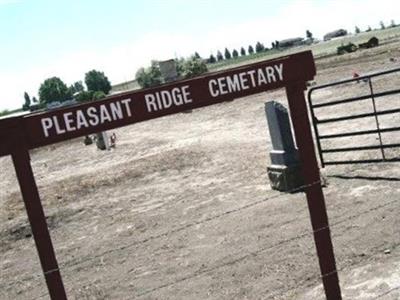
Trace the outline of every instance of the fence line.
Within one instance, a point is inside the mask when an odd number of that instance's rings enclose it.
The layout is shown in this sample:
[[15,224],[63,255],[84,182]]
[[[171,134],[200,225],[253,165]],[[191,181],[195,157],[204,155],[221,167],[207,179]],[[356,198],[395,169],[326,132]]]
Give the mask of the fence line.
[[[147,237],[141,240],[132,242],[132,243],[116,248],[105,251],[104,250],[101,254],[97,254],[89,258],[85,259],[77,259],[68,261],[59,265],[60,269],[65,268],[70,268],[78,265],[85,262],[93,261],[102,257],[106,255],[121,251],[138,245],[146,243],[150,241],[169,236],[195,226],[204,224],[206,223],[234,213],[240,212],[242,211],[264,203],[271,200],[286,196],[285,194],[281,193],[277,193],[277,194],[242,206],[221,213],[216,215],[207,217],[202,220],[195,221],[174,229],[155,235]],[[290,191],[290,193],[298,192],[302,189],[321,183],[321,181],[315,181],[317,182],[297,188]],[[38,273],[26,277],[20,280],[27,280],[32,279],[35,277],[42,277],[44,272],[36,272]],[[57,271],[56,269],[51,271]]]
[[[208,217],[202,220],[196,221],[166,232],[153,236],[147,238],[124,246],[107,251],[84,260],[76,261],[71,264],[71,261],[63,264],[60,268],[69,268],[88,262],[95,260],[109,254],[122,251],[133,246],[145,243],[149,241],[164,237],[167,237],[174,234],[197,225],[206,223],[220,218],[224,216],[244,210],[266,202],[266,201],[286,196],[285,194],[279,194],[230,210],[229,210],[217,215]],[[307,231],[265,247],[260,248],[255,251],[251,251],[232,260],[224,262],[212,267],[203,270],[197,271],[193,273],[175,280],[144,291],[134,296],[136,297],[141,297],[162,289],[196,278],[200,276],[217,270],[227,266],[234,265],[251,257],[256,257],[269,250],[313,235],[312,229]],[[343,223],[391,205],[399,201],[396,199],[373,207],[343,218],[336,222],[332,223],[329,227],[336,227]],[[304,286],[303,284],[288,290],[283,293],[275,294],[278,296],[283,295],[291,290]],[[355,264],[338,269],[338,271],[342,271],[357,264]],[[321,183],[320,180],[309,185],[301,187],[303,188]],[[35,298],[38,299],[48,296],[47,292]],[[310,279],[316,279],[321,277],[321,275],[314,276]],[[65,283],[67,285],[75,281],[74,280],[70,280]],[[35,276],[42,277],[42,273],[39,273]],[[310,218],[306,217],[301,220],[307,220]],[[284,223],[287,224],[293,222],[294,220]]]
[[[192,222],[171,230],[133,242],[129,244],[102,252],[101,254],[97,254],[89,258],[85,259],[70,260],[60,265],[60,269],[67,268],[72,268],[87,262],[93,261],[109,254],[120,252],[129,248],[154,240],[172,235],[198,225],[204,224],[231,214],[237,213],[242,211],[267,202],[267,201],[283,197],[288,195],[281,193],[277,194],[218,214],[204,218],[204,219]],[[307,231],[297,235],[266,247],[260,248],[255,251],[249,252],[234,259],[220,264],[216,266],[196,272],[173,281],[142,292],[135,296],[139,297],[143,296],[164,288],[169,287],[214,271],[224,267],[238,263],[248,258],[258,256],[264,252],[283,245],[312,235],[313,231]],[[399,201],[396,199],[376,206],[343,218],[337,222],[331,223],[330,228],[335,227],[347,221],[380,209]],[[44,273],[38,272],[14,282],[15,283],[42,277]],[[317,184],[321,184],[321,180],[312,183],[290,191],[291,193],[299,191]],[[287,290],[283,293],[276,294],[277,296],[282,295],[304,285],[300,285],[296,287]],[[47,291],[46,293],[40,295],[33,299],[39,299],[48,295]],[[292,220],[280,225],[291,224],[294,220]],[[310,278],[315,279],[320,278],[320,275]],[[391,290],[398,290],[400,287],[397,287]],[[339,271],[346,269],[346,267],[340,269]],[[66,282],[68,283],[74,282],[73,280]],[[304,220],[309,219],[308,215]]]
[[383,293],[372,299],[372,300],[377,299],[383,298],[382,297],[390,294],[395,291],[400,290],[400,285],[397,286],[391,289],[390,290]]

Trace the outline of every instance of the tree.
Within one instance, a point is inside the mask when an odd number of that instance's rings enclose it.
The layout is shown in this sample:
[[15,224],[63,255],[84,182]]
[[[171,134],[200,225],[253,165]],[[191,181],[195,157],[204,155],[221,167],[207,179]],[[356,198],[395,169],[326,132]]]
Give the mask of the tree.
[[213,54],[211,54],[208,60],[208,64],[209,62],[211,64],[216,62],[216,59]]
[[218,61],[222,61],[224,59],[222,54],[221,51],[218,50],[217,55],[217,59]]
[[25,101],[23,105],[22,106],[22,110],[25,111],[29,110],[31,105],[31,100],[29,94],[26,92],[24,92],[24,99]]
[[247,55],[246,54],[246,49],[245,51],[244,47],[241,47],[240,51],[240,55],[243,56]]
[[232,56],[233,58],[237,58],[239,55],[238,51],[235,49],[232,51]]
[[195,51],[194,56],[196,59],[201,59],[201,57],[198,52],[196,52]]
[[226,47],[225,50],[224,55],[225,59],[231,59],[231,57],[232,57],[230,52]]
[[259,53],[264,51],[265,49],[264,45],[262,44],[263,43],[257,42],[255,47],[256,53]]
[[33,103],[37,104],[38,103],[38,99],[35,97],[33,97],[32,100]]
[[183,70],[182,74],[178,74],[186,78],[191,78],[202,74],[208,71],[207,67],[205,63],[202,59],[197,58],[193,56],[188,59],[183,61]]
[[145,69],[146,68],[140,68],[136,73],[135,77],[138,83],[142,88],[146,88],[156,86],[161,84],[162,83],[162,79],[161,72],[159,68],[158,63],[157,61],[151,61],[151,66]]
[[88,102],[93,100],[93,96],[94,92],[92,91],[82,91],[75,97],[76,101],[81,102]]
[[254,53],[254,48],[250,45],[249,44],[248,51],[249,56],[250,55]]
[[110,82],[103,72],[102,72],[95,70],[91,70],[85,74],[85,83],[87,87],[88,90],[93,91],[101,91],[105,93],[106,94],[108,94],[111,89],[111,85]]
[[383,21],[380,21],[380,23],[381,29],[385,29],[385,26]]
[[372,30],[370,26],[369,25],[366,31],[366,32],[370,32]]
[[395,21],[393,20],[391,20],[391,24],[390,27],[396,27]]
[[306,30],[306,38],[312,40],[313,40],[313,34],[308,30]]
[[273,42],[271,43],[272,49],[275,49],[276,45],[275,46],[275,42]]
[[106,94],[102,91],[96,91],[93,93],[92,100],[100,100],[106,97]]
[[74,93],[79,93],[83,91],[84,91],[84,87],[82,81],[78,81],[76,82],[69,87],[69,89],[72,95],[76,94]]
[[66,85],[60,78],[56,77],[52,77],[47,79],[41,84],[41,85],[39,89],[39,99],[41,104],[46,104],[57,101],[62,102],[69,99],[71,96],[70,92]]
[[359,27],[357,26],[355,26],[355,34],[359,34],[361,31]]

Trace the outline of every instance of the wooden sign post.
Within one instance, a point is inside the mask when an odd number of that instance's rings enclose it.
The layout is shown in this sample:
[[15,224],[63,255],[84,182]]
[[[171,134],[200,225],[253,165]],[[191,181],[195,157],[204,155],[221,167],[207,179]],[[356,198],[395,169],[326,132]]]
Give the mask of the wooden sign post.
[[304,94],[306,82],[314,78],[316,71],[311,50],[271,60],[264,61],[210,74],[192,79],[165,84],[157,87],[119,94],[99,101],[4,120],[0,120],[0,139],[5,142],[0,145],[0,156],[12,155],[13,160],[39,256],[51,299],[63,300],[67,298],[62,281],[30,163],[29,150],[46,145],[119,127],[184,111],[214,104],[257,93],[280,88],[286,88],[287,95],[306,186],[305,188],[317,252],[327,300],[341,300],[341,295],[323,194],[320,182],[320,176],[315,154]]

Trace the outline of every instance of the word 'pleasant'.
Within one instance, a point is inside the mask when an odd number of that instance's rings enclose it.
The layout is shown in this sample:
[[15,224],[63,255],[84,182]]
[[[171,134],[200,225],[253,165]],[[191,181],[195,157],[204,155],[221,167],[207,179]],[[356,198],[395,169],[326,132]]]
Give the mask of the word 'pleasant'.
[[212,97],[217,97],[226,94],[240,91],[249,89],[283,80],[283,64],[281,64],[270,66],[264,68],[260,68],[239,73],[232,75],[225,76],[215,79],[211,79],[208,83],[210,93]]
[[110,122],[123,119],[125,117],[131,117],[132,113],[129,105],[131,98],[105,104],[101,104],[100,106],[90,106],[84,109],[79,109],[73,112],[68,112],[64,113],[60,116],[54,115],[54,116],[41,119],[42,128],[45,137],[49,136],[51,131],[54,131],[58,135],[88,127],[100,125]]

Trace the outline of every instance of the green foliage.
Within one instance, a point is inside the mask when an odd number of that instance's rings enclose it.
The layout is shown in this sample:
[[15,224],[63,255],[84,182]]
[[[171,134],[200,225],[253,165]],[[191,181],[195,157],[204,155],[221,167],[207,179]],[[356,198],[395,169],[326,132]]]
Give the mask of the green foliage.
[[264,51],[265,49],[264,45],[262,44],[263,43],[257,42],[255,47],[256,53],[259,53]]
[[218,61],[222,61],[224,58],[221,52],[221,51],[218,50],[217,53],[217,59]]
[[72,95],[76,94],[74,93],[79,93],[83,91],[84,91],[84,87],[82,81],[78,81],[76,82],[69,87],[69,89]]
[[194,57],[197,59],[201,59],[201,57],[198,52],[195,52]]
[[370,26],[369,25],[366,31],[366,32],[370,32],[372,30]]
[[[183,76],[181,75],[185,72],[184,69],[185,59],[181,57],[182,58],[176,59],[175,60],[175,64],[177,75],[178,77]],[[161,78],[161,82],[162,81],[162,77],[160,74]]]
[[380,21],[380,23],[381,29],[385,29],[385,25],[384,25],[383,21]]
[[150,67],[145,69],[146,68],[140,68],[136,73],[135,77],[138,83],[142,88],[146,88],[156,86],[161,84],[162,82],[162,78],[161,74],[157,61],[152,61]]
[[22,106],[22,110],[25,111],[29,110],[29,109],[31,105],[31,100],[29,94],[26,92],[24,92],[24,99],[25,101],[23,105]]
[[313,34],[308,30],[306,30],[306,38],[309,39],[313,39]]
[[390,28],[391,27],[392,28],[398,26],[396,25],[394,20],[391,20]]
[[248,51],[249,56],[250,55],[254,53],[254,48],[250,45],[249,44]]
[[232,51],[232,56],[233,58],[237,58],[239,55],[238,51],[235,49]]
[[85,83],[89,91],[101,91],[105,93],[106,94],[108,94],[111,89],[111,85],[110,82],[103,72],[102,72],[95,70],[91,70],[85,74]]
[[92,91],[82,91],[75,97],[76,101],[81,102],[87,102],[92,101],[94,92]]
[[244,47],[241,47],[240,51],[240,55],[243,56],[247,55],[246,54],[246,49],[245,51]]
[[357,26],[355,26],[355,33],[358,34],[361,32],[360,28]]
[[100,100],[106,97],[106,94],[102,91],[96,91],[93,93],[92,100]]
[[71,95],[69,90],[65,84],[60,78],[56,77],[52,77],[45,80],[41,85],[39,89],[39,95],[40,103],[42,104],[46,104],[57,101],[62,102],[69,99]]
[[231,57],[232,57],[230,52],[226,47],[225,50],[224,55],[225,59],[231,59]]
[[35,97],[33,97],[32,100],[33,103],[37,104],[38,103],[38,99]]
[[216,62],[216,59],[213,54],[211,54],[208,60],[208,63],[212,63],[211,64]]
[[5,109],[5,110],[0,111],[0,116],[5,116],[11,113],[9,110]]
[[194,56],[186,60],[184,60],[183,67],[183,72],[180,74],[178,71],[178,75],[180,75],[184,77],[185,78],[191,78],[202,74],[208,71],[207,68],[206,63],[201,59],[197,58]]

